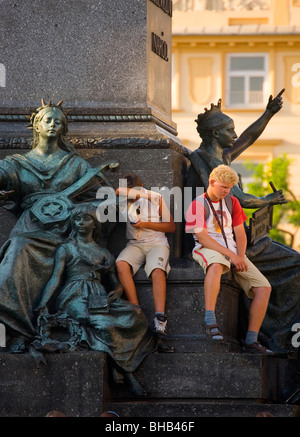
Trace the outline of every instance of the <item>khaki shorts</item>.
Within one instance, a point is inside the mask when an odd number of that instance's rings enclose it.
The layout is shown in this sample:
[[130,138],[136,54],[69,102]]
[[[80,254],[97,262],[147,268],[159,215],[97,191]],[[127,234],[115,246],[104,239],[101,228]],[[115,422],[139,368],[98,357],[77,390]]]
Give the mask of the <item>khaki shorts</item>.
[[[234,278],[249,298],[253,298],[254,294],[251,288],[262,287],[271,287],[270,283],[265,277],[250,260],[246,256],[246,262],[249,270],[242,272],[235,272],[234,269],[232,271]],[[198,249],[193,249],[193,259],[200,264],[203,269],[205,274],[206,274],[207,269],[211,264],[216,263],[223,265],[223,274],[228,272],[230,270],[231,264],[229,260],[223,255],[216,251],[210,249],[204,248]]]
[[115,262],[121,261],[125,261],[130,264],[134,276],[141,266],[145,264],[145,271],[148,278],[150,277],[153,270],[157,268],[163,270],[167,277],[170,271],[169,259],[170,251],[169,247],[161,245],[139,244],[132,244],[130,243],[123,249],[117,258]]

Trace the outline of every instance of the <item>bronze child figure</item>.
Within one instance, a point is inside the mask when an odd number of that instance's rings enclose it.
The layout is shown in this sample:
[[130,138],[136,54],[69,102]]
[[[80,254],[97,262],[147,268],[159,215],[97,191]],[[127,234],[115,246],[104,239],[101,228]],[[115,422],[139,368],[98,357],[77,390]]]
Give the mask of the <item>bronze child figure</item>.
[[101,246],[98,241],[101,225],[96,216],[96,208],[87,203],[76,206],[71,215],[72,230],[69,240],[60,246],[56,251],[54,268],[52,276],[46,286],[41,300],[36,309],[43,313],[48,311],[47,307],[51,307],[60,313],[65,313],[79,323],[82,334],[80,340],[80,346],[87,346],[91,349],[108,353],[112,358],[114,365],[114,374],[117,380],[124,379],[131,391],[138,395],[142,395],[143,391],[131,373],[139,366],[144,357],[156,349],[156,342],[148,326],[148,321],[139,307],[120,298],[123,291],[116,274],[114,258],[107,249]]

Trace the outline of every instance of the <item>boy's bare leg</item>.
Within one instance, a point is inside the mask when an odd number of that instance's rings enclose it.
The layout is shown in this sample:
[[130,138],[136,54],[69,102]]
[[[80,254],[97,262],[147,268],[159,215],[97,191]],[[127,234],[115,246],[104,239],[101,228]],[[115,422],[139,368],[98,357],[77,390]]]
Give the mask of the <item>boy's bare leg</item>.
[[118,261],[117,263],[116,261],[116,266],[118,274],[118,277],[120,282],[123,287],[125,294],[129,302],[133,304],[139,304],[136,289],[136,287],[132,276],[131,267],[126,261]]
[[204,285],[205,303],[205,315],[206,333],[208,337],[214,340],[223,341],[223,336],[219,331],[217,327],[210,327],[216,324],[215,310],[217,299],[220,289],[221,276],[223,272],[223,264],[214,263],[207,268]]
[[271,287],[253,287],[252,290],[254,293],[254,297],[251,303],[249,311],[249,317],[248,330],[246,335],[245,344],[243,347],[244,351],[249,353],[260,353],[273,354],[273,352],[267,348],[262,346],[258,341],[258,334],[265,316],[269,300],[271,289]]
[[261,326],[265,316],[268,305],[271,289],[270,287],[253,287],[252,290],[254,294],[254,297],[251,304],[249,311],[249,321],[248,330],[256,332],[259,332]]
[[210,310],[211,311],[215,311],[215,308],[218,295],[219,294],[221,277],[223,270],[223,265],[219,264],[211,264],[207,269],[204,285],[205,303],[205,307],[206,311]]
[[167,319],[165,313],[166,291],[166,279],[165,272],[159,268],[155,268],[151,274],[153,295],[154,305],[155,310],[154,325],[154,329],[157,334],[162,335],[166,335],[166,331]]
[[251,345],[255,347],[263,352],[263,348],[259,345],[258,341],[258,334],[265,316],[269,300],[271,289],[271,287],[253,287],[252,290],[254,294],[254,297],[251,303],[249,311],[249,318],[248,329],[246,337],[245,342],[246,347]]
[[166,292],[166,278],[165,273],[162,269],[157,268],[152,271],[151,276],[152,279],[153,295],[155,312],[163,313],[165,312]]

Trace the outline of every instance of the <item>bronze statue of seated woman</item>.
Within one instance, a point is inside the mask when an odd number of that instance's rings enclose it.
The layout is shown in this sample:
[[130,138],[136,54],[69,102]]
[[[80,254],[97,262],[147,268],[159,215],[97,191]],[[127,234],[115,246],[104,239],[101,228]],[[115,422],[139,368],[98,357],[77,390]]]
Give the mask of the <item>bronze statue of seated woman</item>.
[[95,169],[75,151],[73,147],[65,138],[68,131],[67,117],[60,102],[56,105],[42,101],[42,105],[31,117],[30,123],[33,130],[33,148],[25,154],[13,154],[0,161],[0,204],[5,207],[8,202],[15,203],[12,209],[18,220],[7,241],[0,250],[0,322],[5,325],[9,336],[8,347],[11,352],[22,352],[36,335],[36,316],[32,309],[39,300],[46,283],[51,278],[55,250],[64,240],[69,230],[69,208],[77,199],[84,200],[85,196],[80,199],[80,192],[84,191],[89,195],[89,187],[104,180],[102,172],[109,165],[104,165]]

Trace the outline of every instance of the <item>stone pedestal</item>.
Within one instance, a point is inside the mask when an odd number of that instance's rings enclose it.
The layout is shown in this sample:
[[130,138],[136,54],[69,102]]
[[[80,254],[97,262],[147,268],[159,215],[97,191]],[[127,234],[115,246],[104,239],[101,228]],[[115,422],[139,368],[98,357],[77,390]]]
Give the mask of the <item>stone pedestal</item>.
[[[176,136],[176,126],[171,119],[171,2],[163,2],[150,0],[91,0],[87,2],[83,0],[50,0],[46,2],[24,0],[20,2],[5,0],[0,3],[1,40],[0,60],[5,70],[5,87],[1,88],[0,112],[2,119],[9,122],[23,120],[25,115],[39,106],[41,98],[57,102],[63,98],[66,108],[71,108],[72,120],[77,124],[76,131],[80,130],[82,135],[91,135],[91,131],[96,131],[98,136],[110,138],[121,137],[161,136],[164,130]],[[10,123],[10,132],[16,134],[16,126]]]
[[[142,177],[145,187],[182,187],[184,174],[189,151],[183,147],[171,117],[171,46],[172,2],[152,0],[92,0],[88,2],[81,0],[51,0],[46,2],[24,0],[20,3],[4,0],[0,5],[1,38],[0,61],[5,66],[6,76],[5,87],[1,88],[0,119],[0,157],[17,152],[24,153],[30,148],[31,132],[26,130],[27,118],[41,103],[41,98],[56,103],[63,99],[63,107],[69,110],[69,137],[80,154],[96,165],[105,161],[115,160],[120,162],[120,169],[113,179],[114,188],[118,185],[118,179],[133,171]],[[176,257],[181,255],[182,226],[178,222],[176,234],[170,237],[171,248]],[[112,243],[111,249],[116,253],[121,249],[119,231],[116,245]],[[0,242],[6,241],[3,233]],[[169,207],[174,213],[174,203]]]
[[106,354],[98,352],[90,352],[86,353],[74,352],[63,354],[45,354],[47,365],[41,364],[38,368],[31,354],[16,355],[4,353],[0,353],[0,417],[42,417],[52,410],[59,410],[63,412],[69,417],[99,417],[103,410],[103,400],[107,395],[108,385],[107,359]]

